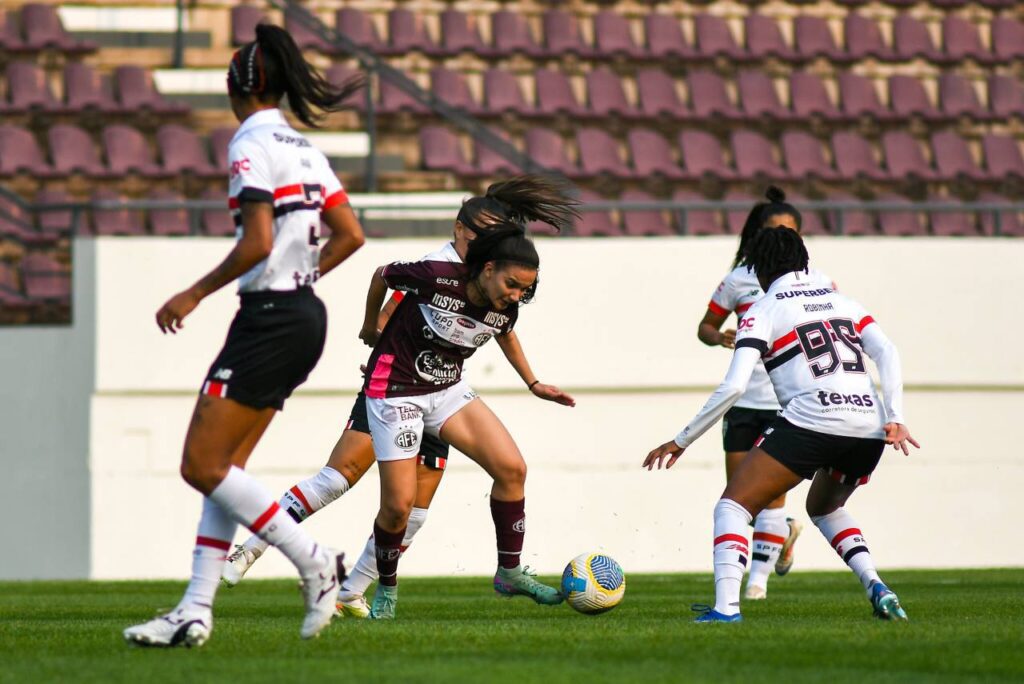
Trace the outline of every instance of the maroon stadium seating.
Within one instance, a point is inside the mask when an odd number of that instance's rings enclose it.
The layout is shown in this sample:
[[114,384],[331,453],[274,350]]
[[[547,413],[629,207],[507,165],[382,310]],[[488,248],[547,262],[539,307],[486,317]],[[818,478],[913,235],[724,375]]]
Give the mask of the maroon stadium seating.
[[43,69],[32,62],[22,61],[12,61],[6,65],[6,74],[8,90],[8,99],[5,107],[8,111],[17,112],[24,112],[29,111],[50,113],[59,111],[64,108],[54,95],[47,82],[46,75]]
[[24,279],[25,293],[30,299],[69,302],[71,294],[70,274],[52,257],[42,253],[29,253],[23,258],[22,267]]
[[8,176],[22,173],[47,178],[55,175],[55,171],[47,161],[34,136],[26,129],[11,125],[5,124],[0,126],[0,176]]
[[738,74],[737,80],[740,100],[744,111],[749,118],[770,118],[778,120],[784,120],[790,117],[789,111],[782,105],[770,76],[764,71],[751,69],[742,71]]
[[[727,232],[720,213],[706,210],[689,210],[684,213],[679,211],[674,218],[678,232],[689,235],[720,235]],[[682,203],[706,199],[701,195],[690,190],[680,189],[673,193],[673,200]]]
[[747,53],[739,47],[725,19],[708,14],[698,14],[694,20],[695,41],[698,54],[704,57],[722,57],[735,60],[747,58]]
[[835,63],[853,60],[849,54],[838,47],[832,32],[826,20],[821,17],[805,15],[795,17],[794,23],[794,33],[796,50],[799,56],[805,59],[823,58]]
[[844,20],[844,33],[847,51],[852,59],[861,60],[872,58],[883,61],[891,61],[896,59],[896,53],[892,47],[885,43],[879,26],[873,19],[854,13],[849,13]]
[[531,115],[535,113],[534,107],[525,100],[517,78],[513,73],[498,69],[489,69],[484,74],[484,96],[486,104],[486,109],[492,113],[503,113],[507,112],[524,115]]
[[676,88],[674,79],[667,73],[657,68],[646,68],[638,71],[636,78],[639,104],[642,112],[649,117],[657,117],[662,116],[672,119],[682,119],[688,115],[687,109],[680,99]]
[[948,14],[943,17],[942,23],[945,54],[951,59],[959,61],[971,59],[981,63],[993,63],[997,58],[986,48],[982,44],[978,29],[974,24],[963,18],[952,14]]
[[894,115],[887,107],[883,105],[873,84],[869,78],[850,72],[841,72],[837,78],[843,112],[849,116],[858,117],[862,116],[881,121],[892,119]]
[[827,181],[838,179],[838,175],[826,159],[823,145],[809,133],[797,129],[783,133],[781,142],[788,170],[791,177],[796,178],[812,177]]
[[467,162],[458,137],[444,126],[424,126],[420,134],[421,157],[423,161],[424,168],[435,170],[445,170],[460,174],[470,174],[474,172],[474,167]]
[[565,72],[548,69],[540,69],[535,72],[535,82],[537,101],[537,111],[546,115],[553,115],[562,114],[570,116],[584,116],[587,112],[577,101]]
[[135,66],[121,66],[116,69],[114,75],[119,101],[122,106],[129,110],[150,110],[156,113],[183,113],[189,109],[186,105],[167,101],[155,88],[151,73],[143,67]]
[[672,15],[663,15],[652,12],[645,15],[644,22],[648,51],[653,58],[677,60],[689,58],[695,55],[695,50],[687,41],[683,33],[681,23]]
[[154,157],[143,134],[131,127],[119,124],[114,124],[103,128],[102,137],[105,154],[110,171],[118,175],[127,175],[131,173],[138,173],[146,177],[162,177],[169,175],[155,163]]
[[672,158],[672,145],[660,133],[646,129],[639,128],[630,130],[627,136],[635,174],[639,178],[643,179],[661,176],[670,180],[682,180],[685,175],[679,165]]
[[89,110],[97,111],[104,114],[116,112],[120,109],[113,97],[112,90],[109,80],[102,77],[95,69],[81,62],[67,62],[64,68],[65,107],[72,112],[79,113]]
[[584,42],[576,16],[568,12],[554,9],[544,12],[543,19],[545,43],[548,54],[561,57],[567,54],[573,54],[582,58],[587,58],[593,55],[593,49]]
[[687,84],[689,92],[691,109],[696,116],[703,118],[741,119],[742,115],[729,98],[725,83],[719,75],[709,70],[696,69],[689,72],[687,76]]
[[58,123],[47,130],[48,145],[53,165],[56,170],[62,174],[81,173],[94,178],[110,177],[114,175],[102,163],[97,147],[89,134],[77,126]]
[[580,166],[584,174],[597,175],[604,173],[621,178],[627,178],[632,177],[633,173],[621,158],[617,141],[604,130],[593,128],[584,128],[577,132]]
[[547,168],[564,174],[571,177],[581,175],[577,166],[570,160],[565,147],[564,142],[559,134],[546,128],[532,128],[525,133],[526,152],[534,161]]
[[789,179],[789,175],[775,159],[773,147],[770,141],[759,133],[746,129],[732,131],[731,144],[734,163],[740,178],[775,180]]
[[422,15],[411,11],[405,8],[393,8],[388,14],[390,53],[401,54],[416,51],[432,56],[437,56],[443,53],[427,33]]
[[762,59],[773,57],[778,59],[790,61],[796,58],[796,52],[786,44],[778,24],[775,20],[770,17],[755,13],[751,13],[746,16],[744,20],[747,50],[751,57]]
[[995,179],[1016,176],[1018,180],[1024,180],[1024,157],[1022,153],[1020,144],[1014,137],[994,134],[986,134],[982,140],[982,145],[986,162],[986,166],[989,176]]
[[1024,21],[1005,16],[999,16],[992,19],[991,34],[994,57],[1002,61],[1007,61],[1024,58]]
[[980,120],[989,119],[989,112],[981,103],[975,90],[970,81],[958,74],[948,72],[941,75],[939,81],[939,96],[943,111],[951,116],[957,117],[964,116]]
[[831,101],[824,82],[815,74],[804,71],[794,71],[790,76],[790,95],[792,111],[797,118],[805,119],[814,116],[820,116],[829,121],[835,121],[845,118]]
[[[92,214],[92,232],[96,235],[142,235],[146,233],[143,211],[123,208],[115,208],[113,209],[93,209]],[[99,189],[95,191],[92,196],[93,202],[115,202],[124,201],[123,197],[112,191]]]
[[56,6],[45,4],[29,3],[22,6],[21,11],[21,21],[27,48],[35,50],[50,49],[65,53],[81,53],[92,52],[96,50],[96,45],[90,42],[80,41],[68,34],[61,23]]
[[682,164],[690,176],[697,177],[707,175],[726,180],[735,178],[736,174],[725,161],[725,156],[719,141],[710,133],[700,130],[685,130],[680,133],[680,147],[682,151]]
[[939,121],[949,118],[937,110],[931,102],[921,81],[913,76],[898,74],[889,77],[890,103],[894,113],[902,117],[920,117],[928,121]]
[[[671,235],[675,232],[665,219],[662,212],[657,210],[622,210],[622,218],[625,234],[632,236],[659,235]],[[641,202],[650,201],[654,199],[650,194],[637,190],[628,190],[621,195],[621,201],[632,201]]]
[[624,16],[609,10],[602,10],[596,14],[593,20],[596,53],[601,56],[640,59],[646,57],[646,51],[636,44],[631,33],[628,19]]
[[983,171],[975,160],[966,141],[953,131],[946,130],[932,134],[931,140],[936,167],[941,176],[949,178],[962,178],[972,181],[982,181],[987,180],[987,174]]
[[192,129],[176,124],[170,124],[161,127],[157,132],[156,137],[164,170],[174,174],[191,173],[200,177],[220,177],[223,173],[222,168],[212,165],[205,144]]
[[256,6],[239,4],[232,7],[230,12],[231,32],[231,42],[233,46],[240,46],[255,40],[255,29],[258,24],[265,19],[263,10]]
[[593,114],[604,117],[613,115],[636,118],[640,112],[628,102],[620,77],[606,67],[599,67],[587,73],[586,78],[590,109]]
[[[610,213],[606,211],[588,211],[582,213],[581,218],[576,221],[574,228],[574,234],[581,236],[619,236],[623,234],[621,229],[614,221]],[[585,204],[602,201],[605,199],[588,190],[581,190],[579,200]]]
[[926,157],[921,144],[908,132],[900,130],[886,132],[882,138],[882,144],[890,176],[895,179],[914,178],[929,181],[938,177]]
[[[188,211],[184,209],[151,209],[149,213],[150,228],[153,235],[162,236],[181,236],[190,234],[191,230]],[[161,190],[155,190],[149,194],[148,199],[155,201],[180,201],[184,199],[182,195],[173,191]]]
[[476,24],[476,19],[458,10],[448,8],[441,13],[441,35],[442,49],[449,54],[469,53],[483,57],[487,57],[493,54],[490,48],[485,45],[481,37],[479,29]]
[[484,110],[472,97],[469,87],[461,73],[440,67],[437,67],[431,73],[432,92],[436,97],[451,106],[460,108],[473,115],[480,115]]
[[832,145],[835,165],[842,178],[852,179],[863,178],[874,181],[888,180],[888,174],[882,170],[869,142],[855,132],[841,131],[832,135]]

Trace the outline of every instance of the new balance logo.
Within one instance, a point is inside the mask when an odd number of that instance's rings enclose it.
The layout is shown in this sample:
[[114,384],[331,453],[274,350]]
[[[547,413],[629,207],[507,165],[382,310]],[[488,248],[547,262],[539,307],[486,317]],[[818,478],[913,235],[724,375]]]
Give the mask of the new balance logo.
[[214,373],[213,377],[217,379],[226,381],[231,379],[233,373],[232,369],[223,368],[219,368]]

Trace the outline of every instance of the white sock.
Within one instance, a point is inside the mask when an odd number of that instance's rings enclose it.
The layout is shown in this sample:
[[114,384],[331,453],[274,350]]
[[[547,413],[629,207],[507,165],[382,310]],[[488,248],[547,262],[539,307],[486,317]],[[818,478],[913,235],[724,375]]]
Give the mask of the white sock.
[[[278,504],[296,521],[300,523],[314,513],[344,495],[349,490],[350,485],[346,478],[331,466],[325,466],[315,475],[299,483],[284,493]],[[243,547],[258,557],[266,550],[269,544],[255,534],[243,543]]]
[[[361,555],[342,586],[342,592],[357,594],[365,594],[369,587],[378,578],[376,562],[374,538],[371,534]],[[428,509],[415,507],[411,509],[402,546],[403,553],[412,542],[413,538],[423,525],[428,513]]]
[[861,531],[853,517],[842,507],[827,515],[812,517],[811,519],[838,554],[856,575],[869,595],[873,584],[881,581]]
[[278,504],[267,489],[242,469],[232,466],[224,480],[208,495],[237,521],[243,524],[269,544],[276,546],[296,567],[303,577],[315,574],[324,568],[320,548]]
[[225,510],[209,498],[204,498],[193,557],[192,572],[190,582],[178,607],[191,612],[198,610],[211,612],[215,595],[220,582],[221,571],[236,530],[237,524]]
[[784,508],[761,510],[754,522],[753,544],[750,571],[747,586],[757,586],[766,589],[769,576],[772,571],[789,531]]
[[723,498],[718,501],[714,510],[714,570],[716,599],[714,610],[724,615],[732,615],[740,612],[740,588],[748,556],[748,545],[745,531],[753,517],[747,510],[735,501]]

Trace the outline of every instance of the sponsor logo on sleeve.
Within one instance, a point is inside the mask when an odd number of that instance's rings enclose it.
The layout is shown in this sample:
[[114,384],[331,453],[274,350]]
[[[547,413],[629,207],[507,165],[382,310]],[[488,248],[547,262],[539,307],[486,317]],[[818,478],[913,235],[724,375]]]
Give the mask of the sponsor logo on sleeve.
[[251,171],[251,162],[248,157],[232,162],[230,169],[230,177],[233,179],[241,173]]

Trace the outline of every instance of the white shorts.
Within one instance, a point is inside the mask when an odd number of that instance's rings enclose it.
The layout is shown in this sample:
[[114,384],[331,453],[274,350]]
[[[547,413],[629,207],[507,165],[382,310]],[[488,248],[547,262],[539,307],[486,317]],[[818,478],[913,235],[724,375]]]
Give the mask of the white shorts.
[[387,398],[366,398],[368,422],[377,461],[393,461],[413,458],[418,455],[424,431],[438,437],[440,429],[448,419],[477,397],[477,393],[463,379],[454,386],[425,395]]

